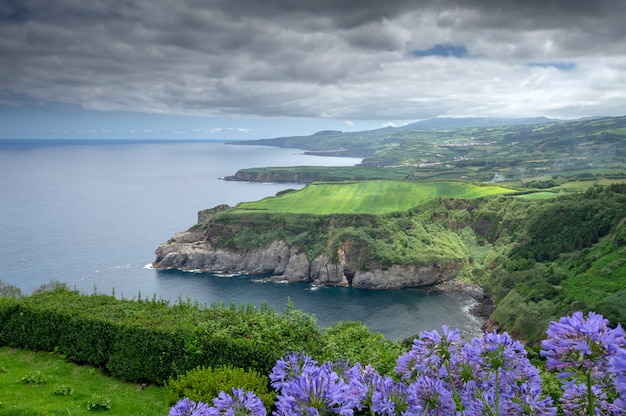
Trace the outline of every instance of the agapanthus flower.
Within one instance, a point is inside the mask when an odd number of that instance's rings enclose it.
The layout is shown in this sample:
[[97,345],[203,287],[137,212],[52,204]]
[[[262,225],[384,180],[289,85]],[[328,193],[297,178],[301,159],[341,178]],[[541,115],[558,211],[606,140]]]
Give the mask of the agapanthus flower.
[[420,333],[419,338],[414,340],[412,350],[399,357],[395,369],[404,381],[409,381],[414,380],[420,375],[443,376],[448,376],[452,373],[458,374],[458,365],[460,357],[460,351],[461,343],[460,332],[458,329],[451,331],[445,324],[442,328],[443,332],[443,337],[436,331],[424,331]]
[[595,385],[591,387],[590,391],[593,396],[593,408],[591,414],[589,407],[590,405],[588,397],[589,391],[585,383],[570,383],[564,390],[561,400],[563,413],[567,416],[572,416],[594,414],[611,415],[613,406],[608,403],[606,393],[600,387]]
[[300,353],[293,352],[278,360],[270,373],[269,378],[274,389],[279,390],[285,382],[306,372],[309,370],[317,367],[317,362],[303,352]]
[[392,416],[404,414],[408,408],[407,397],[407,392],[406,385],[400,382],[396,382],[388,376],[382,377],[373,386],[374,389],[371,398],[371,410],[377,414],[383,416]]
[[440,379],[427,376],[419,376],[415,381],[408,386],[407,390],[408,414],[433,415],[453,415],[456,407],[453,397],[452,391],[448,389]]
[[371,405],[371,397],[374,389],[381,377],[374,367],[368,364],[366,367],[362,367],[359,362],[355,364],[355,365],[347,369],[340,375],[348,385],[348,393],[356,404],[356,410],[363,410]]
[[519,386],[519,393],[515,399],[508,401],[508,407],[512,413],[512,414],[519,415],[553,416],[557,414],[557,410],[550,396],[543,397],[541,385],[537,383],[524,383]]
[[252,392],[244,392],[243,388],[232,388],[232,395],[224,392],[220,392],[217,398],[213,399],[213,406],[208,409],[206,414],[209,416],[218,416],[222,415],[233,416],[266,416],[267,412],[263,403],[258,396]]
[[277,398],[275,415],[283,416],[300,414],[311,415],[318,415],[337,414],[347,416],[351,416],[360,401],[351,394],[349,385],[333,371],[331,363],[326,363],[321,366],[306,366],[300,375],[293,376],[281,383],[280,389]]
[[168,416],[209,416],[208,409],[208,404],[200,402],[196,403],[188,398],[184,398],[171,407]]
[[[541,354],[547,358],[546,368],[560,371],[559,375],[563,380],[564,395],[561,400],[563,409],[567,414],[596,413],[608,414],[621,407],[621,400],[611,400],[607,396],[607,391],[623,393],[626,389],[624,373],[626,369],[626,359],[624,331],[619,324],[614,330],[608,326],[608,321],[598,314],[590,312],[586,319],[582,312],[575,312],[572,316],[561,317],[559,322],[551,322],[547,331],[548,338],[543,341]],[[620,409],[615,414],[622,414]]]
[[621,347],[614,357],[611,357],[609,364],[609,369],[615,376],[615,386],[622,396],[622,397],[626,397],[626,349]]
[[609,360],[617,355],[619,350],[626,345],[623,329],[619,326],[612,330],[608,325],[608,321],[600,315],[589,311],[588,318],[584,317],[582,312],[576,312],[571,316],[567,316],[560,318],[559,322],[551,322],[547,331],[548,338],[543,341],[541,354],[547,358],[546,365],[548,369],[559,370],[564,378],[576,374],[591,374],[598,380],[606,376]]
[[463,347],[463,352],[468,363],[473,368],[474,376],[471,382],[464,384],[461,395],[465,409],[488,410],[496,414],[554,414],[556,410],[552,405],[551,399],[540,399],[541,387],[541,381],[538,370],[530,363],[523,345],[505,333],[500,334],[494,332],[486,334],[483,338],[475,338]]

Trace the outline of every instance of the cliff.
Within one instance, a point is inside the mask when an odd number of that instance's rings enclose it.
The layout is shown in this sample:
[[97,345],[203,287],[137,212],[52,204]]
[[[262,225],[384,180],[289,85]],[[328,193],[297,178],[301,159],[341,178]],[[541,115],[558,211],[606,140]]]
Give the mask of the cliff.
[[305,253],[299,253],[295,247],[290,247],[283,241],[274,241],[268,246],[245,252],[239,252],[217,248],[209,242],[204,233],[199,231],[189,231],[176,234],[171,240],[160,245],[156,251],[156,259],[152,266],[156,268],[174,268],[184,270],[198,270],[202,272],[218,272],[264,274],[269,274],[288,282],[308,282],[314,285],[341,286],[349,286],[365,289],[397,289],[409,287],[430,286],[454,279],[462,267],[461,261],[425,266],[408,266],[394,265],[388,268],[376,267],[363,271],[347,260],[352,257],[343,247],[339,249],[338,261],[332,261],[327,254],[320,254],[310,261]]

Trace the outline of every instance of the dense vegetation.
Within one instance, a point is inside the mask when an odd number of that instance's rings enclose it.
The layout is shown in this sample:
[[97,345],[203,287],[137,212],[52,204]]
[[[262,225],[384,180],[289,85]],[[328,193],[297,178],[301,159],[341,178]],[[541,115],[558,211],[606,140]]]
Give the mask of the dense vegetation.
[[[152,299],[127,300],[101,294],[83,295],[60,284],[26,297],[14,292],[8,296],[0,297],[0,345],[38,350],[62,352],[72,361],[104,369],[111,376],[130,381],[159,383],[200,366],[214,367],[229,366],[251,369],[266,375],[279,357],[289,351],[305,351],[321,359],[334,358],[335,354],[354,359],[374,358],[376,364],[389,371],[393,365],[393,355],[400,347],[376,334],[371,334],[364,325],[357,323],[341,323],[325,331],[318,326],[314,317],[298,310],[290,302],[283,313],[278,313],[268,306],[214,304],[207,307],[181,300],[174,304],[162,300]],[[367,344],[369,351],[359,352]],[[353,342],[347,345],[346,338]]]
[[[395,265],[422,265],[457,263],[463,265],[458,279],[481,285],[498,305],[491,317],[516,336],[535,343],[541,339],[549,321],[575,310],[594,310],[606,316],[613,324],[626,321],[622,298],[626,275],[625,249],[626,183],[618,181],[611,185],[597,185],[586,181],[586,192],[571,192],[585,188],[579,183],[575,187],[562,185],[568,192],[552,193],[549,198],[532,198],[533,194],[497,195],[469,198],[442,197],[424,192],[423,202],[409,209],[375,214],[313,214],[291,213],[281,201],[297,198],[300,193],[308,195],[308,211],[322,210],[336,195],[307,194],[307,188],[251,204],[243,204],[234,209],[207,213],[194,229],[202,231],[215,246],[233,250],[253,250],[279,239],[303,252],[311,259],[323,253],[338,263],[340,250],[348,267],[364,270]],[[386,188],[378,182],[369,182],[381,192],[381,202],[388,200],[382,192]],[[321,186],[326,191],[339,190],[348,185]],[[429,189],[427,184],[411,183],[419,201],[419,185]]]

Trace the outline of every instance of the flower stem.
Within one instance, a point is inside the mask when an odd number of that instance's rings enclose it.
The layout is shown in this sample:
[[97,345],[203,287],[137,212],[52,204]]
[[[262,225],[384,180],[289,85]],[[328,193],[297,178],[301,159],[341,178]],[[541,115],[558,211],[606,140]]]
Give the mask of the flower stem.
[[460,410],[461,416],[465,416],[464,415],[461,399],[458,393],[449,368],[449,361],[445,359],[444,363],[448,376],[449,382],[451,386],[453,392],[454,400],[458,411],[459,410]]
[[499,413],[499,386],[499,372],[497,367],[495,370],[496,371],[495,376],[495,412],[494,412],[497,416]]
[[588,415],[593,416],[595,413],[595,408],[594,397],[592,389],[591,371],[589,370],[586,375],[587,377],[587,384],[588,406]]

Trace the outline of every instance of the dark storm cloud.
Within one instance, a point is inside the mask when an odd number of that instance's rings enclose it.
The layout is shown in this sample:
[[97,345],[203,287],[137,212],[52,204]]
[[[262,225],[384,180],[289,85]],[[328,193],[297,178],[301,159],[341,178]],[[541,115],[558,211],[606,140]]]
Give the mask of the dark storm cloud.
[[216,0],[212,1],[114,0],[95,2],[80,0],[0,0],[0,97],[17,96],[75,104],[88,108],[183,114],[326,117],[353,119],[413,119],[436,115],[533,115],[539,113],[556,116],[625,113],[626,66],[626,8],[623,1],[533,1],[493,0],[367,1]]

